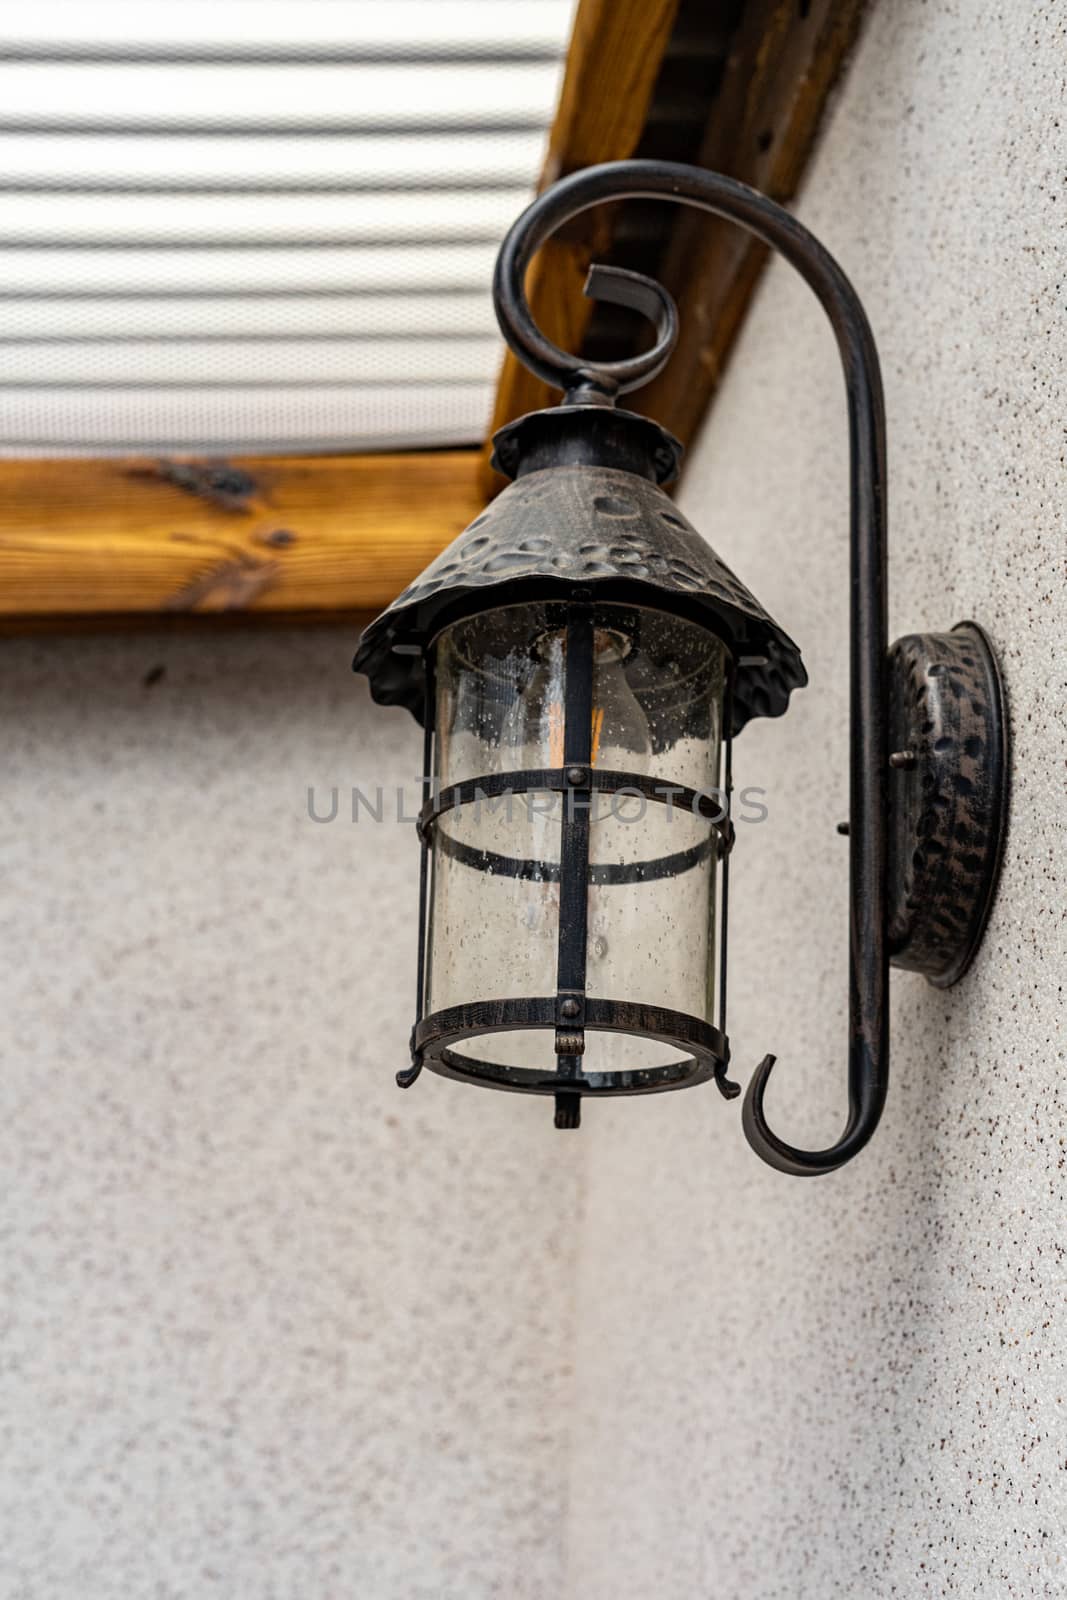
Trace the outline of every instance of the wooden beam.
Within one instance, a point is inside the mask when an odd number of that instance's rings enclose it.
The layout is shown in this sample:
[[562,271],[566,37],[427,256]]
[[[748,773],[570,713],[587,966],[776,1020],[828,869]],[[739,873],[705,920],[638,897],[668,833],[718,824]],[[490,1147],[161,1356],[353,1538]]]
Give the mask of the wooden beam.
[[[793,198],[814,145],[826,101],[858,32],[866,0],[746,0],[719,91],[712,102],[699,164],[745,181],[781,203]],[[667,368],[651,385],[629,398],[634,408],[655,417],[685,444],[690,444],[717,388],[768,252],[737,226],[681,211],[660,274],[678,302],[681,328],[679,344]]]
[[[543,189],[577,168],[633,155],[643,132],[652,95],[679,6],[679,0],[579,0],[560,98],[539,187]],[[593,307],[580,291],[591,260],[605,251],[611,235],[604,211],[578,220],[539,251],[527,277],[527,297],[540,328],[563,349],[579,350]],[[531,374],[508,352],[505,356],[497,388],[491,433],[516,417],[556,402],[559,393]],[[490,446],[486,448],[484,485],[486,493],[494,493],[506,482],[488,466]]]
[[113,460],[0,461],[0,627],[25,628],[37,617],[60,621],[104,615],[110,618],[240,612],[307,618],[381,609],[484,507],[478,450],[347,457],[261,458],[229,461]]

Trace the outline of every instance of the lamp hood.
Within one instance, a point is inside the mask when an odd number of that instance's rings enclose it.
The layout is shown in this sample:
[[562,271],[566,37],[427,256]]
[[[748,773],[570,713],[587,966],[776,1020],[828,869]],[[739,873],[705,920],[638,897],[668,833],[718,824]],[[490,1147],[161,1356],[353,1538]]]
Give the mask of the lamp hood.
[[650,419],[592,405],[563,407],[525,417],[497,436],[497,464],[518,476],[364,631],[352,667],[369,678],[373,698],[380,704],[405,706],[422,722],[425,690],[424,651],[439,630],[458,618],[498,606],[573,597],[578,590],[591,600],[635,604],[691,618],[724,639],[733,654],[732,727],[735,734],[752,718],[784,714],[792,691],[808,682],[798,648],[680,512],[656,481],[673,474],[681,447]]

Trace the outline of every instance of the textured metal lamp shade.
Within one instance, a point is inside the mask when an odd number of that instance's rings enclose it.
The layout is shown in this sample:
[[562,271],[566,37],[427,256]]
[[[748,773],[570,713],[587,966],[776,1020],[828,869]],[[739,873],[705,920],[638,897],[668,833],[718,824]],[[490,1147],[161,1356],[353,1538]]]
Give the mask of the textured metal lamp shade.
[[371,692],[379,703],[405,705],[423,719],[426,649],[444,620],[459,613],[523,600],[568,597],[578,586],[593,599],[643,604],[701,622],[722,637],[733,653],[731,731],[736,733],[754,716],[780,716],[787,708],[790,692],[808,681],[798,648],[658,486],[674,475],[680,449],[666,432],[643,417],[593,406],[570,406],[527,416],[497,437],[497,464],[517,478],[364,632],[353,666],[370,678]]

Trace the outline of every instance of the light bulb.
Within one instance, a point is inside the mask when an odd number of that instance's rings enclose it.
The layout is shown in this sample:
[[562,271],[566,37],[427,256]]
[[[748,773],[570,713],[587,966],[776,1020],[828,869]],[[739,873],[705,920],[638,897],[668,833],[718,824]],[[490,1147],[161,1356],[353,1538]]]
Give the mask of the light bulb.
[[629,685],[623,664],[631,648],[630,641],[622,633],[608,629],[596,629],[594,637],[593,707],[592,716],[592,764],[608,770],[641,771],[652,746],[648,721]]
[[[565,630],[547,630],[535,643],[536,666],[504,720],[500,742],[514,752],[516,768],[538,767],[545,760],[556,769],[564,763],[566,652]],[[593,766],[629,770],[628,757],[648,755],[651,744],[648,722],[629,685],[623,665],[631,645],[623,633],[602,627],[594,631],[591,731],[591,757]]]

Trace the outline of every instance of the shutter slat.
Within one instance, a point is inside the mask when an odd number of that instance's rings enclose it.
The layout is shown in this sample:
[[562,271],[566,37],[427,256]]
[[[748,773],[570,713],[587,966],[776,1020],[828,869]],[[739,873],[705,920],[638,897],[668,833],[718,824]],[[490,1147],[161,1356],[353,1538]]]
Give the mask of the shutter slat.
[[557,76],[555,64],[515,64],[504,68],[493,62],[454,65],[270,64],[133,64],[0,61],[0,127],[139,128],[253,128],[266,131],[298,127],[368,129],[410,126],[426,128],[545,127],[549,119]]
[[368,387],[358,390],[276,389],[270,392],[242,390],[122,390],[100,394],[92,391],[0,390],[0,436],[9,442],[8,454],[39,455],[193,452],[250,452],[277,453],[350,448],[352,439],[363,449],[442,447],[463,444],[479,436],[492,401],[493,384],[489,381],[478,385],[413,389]]
[[336,339],[310,342],[292,338],[241,342],[191,340],[163,345],[151,340],[83,343],[11,344],[0,341],[0,391],[17,385],[82,387],[245,386],[388,385],[484,382],[486,371],[493,371],[498,341],[489,337],[445,340]]
[[90,249],[0,249],[0,296],[19,294],[35,297],[48,293],[111,295],[191,294],[278,295],[337,293],[343,295],[484,288],[490,281],[496,250],[493,244],[439,246],[430,251],[421,247],[233,249],[200,251],[194,249],[105,251]]
[[274,195],[270,200],[248,195],[66,195],[8,194],[0,205],[0,246],[22,243],[67,246],[254,244],[275,249],[296,242],[312,244],[368,244],[417,242],[429,248],[437,242],[497,241],[529,197],[525,188],[467,192],[443,191],[346,195]]
[[149,0],[36,0],[32,6],[9,5],[0,19],[0,52],[7,55],[67,57],[142,56],[149,54],[190,57],[283,55],[296,58],[321,55],[376,59],[397,57],[534,56],[557,57],[569,30],[572,0],[378,0],[346,0],[345,4],[303,0],[254,0],[254,16],[249,16],[250,0],[186,0],[165,4]]
[[424,336],[429,339],[481,336],[496,339],[496,321],[487,287],[476,293],[323,297],[269,296],[243,298],[41,299],[0,299],[0,340],[51,341],[155,339],[159,340],[344,338],[361,337],[387,338]]
[[527,187],[541,160],[544,135],[536,131],[517,134],[504,133],[420,135],[325,135],[314,138],[276,135],[270,139],[241,136],[177,135],[173,137],[0,133],[0,187],[38,187],[46,190],[96,188],[283,190],[289,186],[302,189],[403,190],[466,185]]

